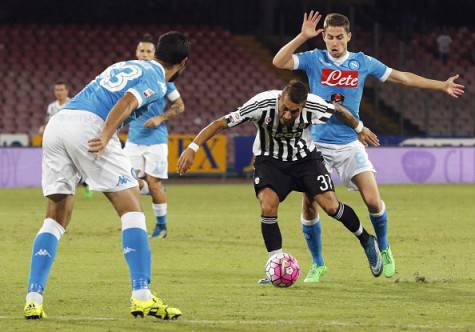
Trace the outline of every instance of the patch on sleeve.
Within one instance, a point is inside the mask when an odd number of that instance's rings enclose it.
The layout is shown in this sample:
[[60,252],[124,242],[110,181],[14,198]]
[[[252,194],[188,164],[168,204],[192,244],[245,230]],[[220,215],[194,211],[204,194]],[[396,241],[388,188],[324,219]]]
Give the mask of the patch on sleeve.
[[146,89],[143,93],[144,96],[148,98],[149,97],[153,96],[155,93],[152,89],[148,88],[149,89]]

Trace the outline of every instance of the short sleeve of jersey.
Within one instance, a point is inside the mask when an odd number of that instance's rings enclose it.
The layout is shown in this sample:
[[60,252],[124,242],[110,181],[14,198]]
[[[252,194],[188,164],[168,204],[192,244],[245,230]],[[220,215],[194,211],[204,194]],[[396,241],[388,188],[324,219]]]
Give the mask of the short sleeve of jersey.
[[165,96],[167,89],[166,83],[163,81],[156,81],[152,78],[144,76],[138,83],[127,90],[131,93],[137,98],[138,104],[138,108],[142,106],[147,105]]
[[167,88],[166,95],[169,101],[173,102],[179,98],[180,98],[180,94],[176,87],[174,83],[168,82],[167,82],[166,86]]
[[294,70],[304,70],[306,71],[315,66],[316,62],[315,59],[317,55],[317,53],[316,55],[317,50],[313,50],[311,51],[304,52],[298,53],[293,55],[294,66]]
[[235,111],[228,114],[224,117],[227,122],[228,127],[233,127],[241,124],[248,121],[258,121],[262,112],[262,108],[269,99],[270,98],[266,98],[266,93],[260,93],[249,100],[240,107]]
[[308,94],[307,101],[305,105],[306,110],[311,113],[311,123],[316,124],[326,123],[330,117],[334,114],[335,108],[333,104],[327,102],[320,97],[316,95],[312,94]]
[[387,80],[387,79],[391,73],[392,69],[387,66],[377,59],[367,55],[365,55],[368,70],[368,74],[373,76],[379,80],[383,82]]

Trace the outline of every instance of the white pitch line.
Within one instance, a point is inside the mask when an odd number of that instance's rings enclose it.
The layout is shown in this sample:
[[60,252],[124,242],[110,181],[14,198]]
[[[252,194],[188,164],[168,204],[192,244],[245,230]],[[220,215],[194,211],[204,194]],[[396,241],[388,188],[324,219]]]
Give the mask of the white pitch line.
[[[298,326],[307,325],[312,325],[320,327],[331,327],[368,328],[387,328],[410,329],[424,329],[429,330],[433,329],[440,330],[460,330],[475,329],[475,324],[464,325],[460,326],[452,325],[445,326],[441,325],[428,325],[406,324],[370,324],[346,322],[334,321],[318,321],[296,320],[191,320],[181,319],[177,322],[188,324],[210,325],[229,324],[233,325],[237,324],[244,325],[262,324],[273,325],[294,325]],[[48,318],[45,320],[74,321],[129,321],[134,318],[91,317],[57,316],[56,317]],[[0,316],[0,320],[24,320],[24,317],[14,316]],[[173,324],[173,320],[169,322]]]

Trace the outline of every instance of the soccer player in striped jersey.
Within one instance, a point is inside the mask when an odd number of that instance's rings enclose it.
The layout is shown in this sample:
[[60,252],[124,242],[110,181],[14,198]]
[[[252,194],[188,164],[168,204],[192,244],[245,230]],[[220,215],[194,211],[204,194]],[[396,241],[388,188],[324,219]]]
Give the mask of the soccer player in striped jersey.
[[[382,259],[374,236],[367,233],[352,208],[338,200],[335,195],[333,182],[324,164],[323,158],[316,148],[311,138],[310,127],[312,123],[326,123],[334,114],[350,127],[359,131],[359,136],[363,141],[373,145],[379,144],[376,136],[367,128],[363,128],[355,117],[342,106],[328,103],[316,95],[308,95],[307,87],[300,81],[290,81],[282,91],[276,90],[266,91],[255,96],[235,111],[211,123],[200,132],[182,153],[178,162],[177,170],[180,175],[184,174],[193,164],[195,153],[199,147],[221,130],[239,125],[246,122],[252,122],[258,128],[253,147],[255,158],[254,188],[261,207],[261,229],[264,241],[269,257],[282,251],[282,238],[278,223],[278,206],[292,190],[302,192],[310,202],[318,202],[328,215],[338,220],[359,239],[368,259],[373,276],[379,276],[382,271]],[[259,283],[269,283],[268,279],[261,279]]]
[[[308,15],[305,13],[301,31],[294,39],[280,49],[272,61],[277,68],[296,70],[304,70],[308,76],[311,92],[327,100],[338,101],[348,108],[355,117],[359,118],[359,109],[366,77],[371,75],[382,82],[386,81],[413,87],[441,91],[456,98],[462,95],[464,87],[454,81],[460,76],[456,75],[444,81],[428,79],[409,72],[402,72],[388,67],[376,59],[361,52],[356,53],[347,51],[348,43],[352,37],[349,20],[346,16],[334,13],[326,16],[323,29],[316,29],[321,16],[318,12],[311,11]],[[384,263],[384,275],[389,278],[396,273],[395,262],[387,238],[387,216],[386,207],[381,198],[374,174],[375,170],[364,147],[360,144],[354,132],[337,118],[331,118],[326,125],[315,125],[312,130],[313,140],[323,155],[328,167],[337,171],[345,185],[351,189],[358,189],[368,209],[370,218],[377,236]],[[304,199],[302,218],[303,229],[314,263],[306,279],[307,282],[317,282],[327,269],[321,253],[321,230],[318,214],[316,220],[309,217],[318,206],[310,206],[310,201]],[[294,54],[297,49],[309,39],[318,36],[322,31],[327,50],[316,49],[306,52]],[[308,210],[313,210],[309,215]]]
[[26,319],[38,319],[46,317],[43,307],[43,295],[51,268],[55,258],[59,242],[69,224],[73,208],[74,194],[79,176],[83,177],[94,190],[103,192],[109,200],[120,217],[122,228],[122,246],[124,257],[128,265],[132,291],[130,313],[136,317],[152,316],[162,319],[175,319],[181,316],[181,310],[169,307],[151,293],[151,254],[147,236],[145,216],[140,205],[139,194],[134,172],[129,160],[122,150],[116,132],[117,128],[138,116],[139,108],[165,98],[166,82],[176,77],[185,67],[189,51],[188,39],[181,33],[173,31],[161,36],[157,45],[156,61],[141,61],[137,60],[120,62],[110,66],[93,80],[50,119],[45,129],[43,146],[42,189],[48,203],[45,220],[34,241],[24,315]]
[[[168,129],[165,121],[185,111],[185,104],[173,82],[167,82],[166,98],[146,106],[148,108],[146,112],[135,120],[129,123],[128,138],[125,144],[124,151],[130,159],[139,179],[140,194],[150,194],[152,198],[152,207],[155,217],[155,226],[150,237],[165,238],[168,233],[166,221],[167,211],[167,197],[163,185],[163,180],[168,178]],[[149,61],[155,57],[155,45],[151,36],[146,34],[137,45],[136,54],[137,59]]]

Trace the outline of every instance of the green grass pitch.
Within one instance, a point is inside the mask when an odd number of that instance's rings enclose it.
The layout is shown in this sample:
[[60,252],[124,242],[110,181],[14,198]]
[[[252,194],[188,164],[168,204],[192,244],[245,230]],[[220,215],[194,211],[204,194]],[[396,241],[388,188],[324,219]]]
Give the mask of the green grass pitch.
[[[331,331],[397,331],[401,330],[430,331],[475,331],[475,185],[403,185],[381,186],[382,196],[388,207],[390,241],[397,264],[397,275],[391,279],[371,277],[365,256],[356,239],[339,223],[322,214],[324,254],[329,271],[318,284],[304,285],[302,276],[292,288],[284,289],[256,285],[257,278],[262,277],[266,254],[260,232],[260,212],[251,184],[170,184],[168,188],[169,204],[168,211],[169,237],[164,240],[152,240],[153,289],[169,303],[180,308],[184,314],[180,320],[171,322],[148,319],[134,319],[129,313],[129,276],[121,248],[120,221],[106,199],[97,192],[91,200],[84,198],[79,187],[71,224],[61,242],[45,293],[45,308],[49,318],[41,321],[25,321],[22,315],[33,239],[44,218],[45,202],[39,189],[0,190],[0,331]],[[283,234],[284,248],[298,259],[304,277],[311,262],[300,228],[300,194],[294,193],[280,206],[279,223]],[[337,194],[341,200],[354,207],[366,227],[373,231],[359,194],[337,187]],[[149,230],[154,225],[149,196],[141,199],[147,216]]]

